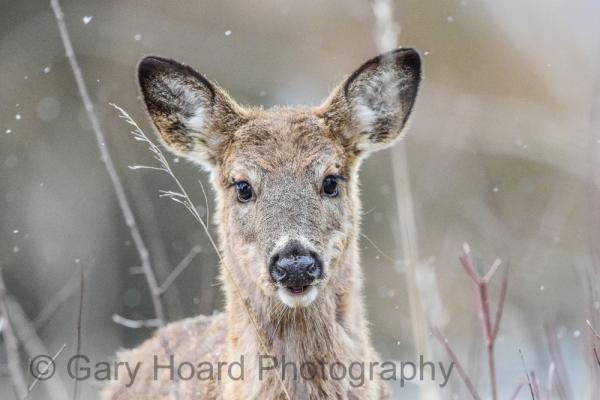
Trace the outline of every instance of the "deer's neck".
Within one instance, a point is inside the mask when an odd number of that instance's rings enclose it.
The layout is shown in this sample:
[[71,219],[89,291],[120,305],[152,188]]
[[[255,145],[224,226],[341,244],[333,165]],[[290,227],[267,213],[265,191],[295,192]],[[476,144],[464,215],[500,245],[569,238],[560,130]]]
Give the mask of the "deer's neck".
[[[235,284],[223,276],[227,296],[226,313],[229,320],[230,351],[241,354],[254,353],[271,355],[277,357],[283,356],[288,360],[303,362],[307,356],[313,357],[317,355],[330,359],[343,357],[350,352],[354,357],[360,356],[361,350],[368,342],[368,337],[362,299],[362,276],[358,263],[357,240],[352,240],[340,258],[337,270],[344,271],[325,287],[321,287],[317,298],[309,307],[291,308],[286,306],[275,296],[269,297],[264,295],[258,287],[254,287],[250,284]],[[230,260],[235,261],[235,257],[224,257]]]

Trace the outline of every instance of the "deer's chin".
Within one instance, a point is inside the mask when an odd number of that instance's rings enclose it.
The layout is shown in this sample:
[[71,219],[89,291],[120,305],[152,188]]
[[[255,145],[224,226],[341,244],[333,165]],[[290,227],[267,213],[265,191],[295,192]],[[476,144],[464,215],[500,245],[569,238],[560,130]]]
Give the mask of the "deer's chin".
[[317,298],[319,290],[318,287],[313,285],[306,288],[299,292],[285,287],[281,287],[277,288],[277,293],[279,298],[283,303],[289,307],[293,308],[298,307],[306,307],[310,305]]

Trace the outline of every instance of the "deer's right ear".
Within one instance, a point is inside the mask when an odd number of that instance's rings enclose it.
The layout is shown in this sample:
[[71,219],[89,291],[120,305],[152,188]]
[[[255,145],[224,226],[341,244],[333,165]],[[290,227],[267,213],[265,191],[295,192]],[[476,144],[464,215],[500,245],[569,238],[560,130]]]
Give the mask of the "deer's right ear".
[[317,111],[332,131],[340,137],[347,148],[357,155],[364,155],[388,146],[401,137],[416,98],[421,78],[421,61],[418,52],[412,49],[396,49],[378,56],[366,62],[359,68],[331,94],[329,98]]
[[138,80],[148,112],[164,143],[171,150],[192,160],[211,167],[217,164],[221,150],[231,134],[245,122],[244,110],[221,89],[192,68],[169,59],[151,56],[143,58],[138,67]]

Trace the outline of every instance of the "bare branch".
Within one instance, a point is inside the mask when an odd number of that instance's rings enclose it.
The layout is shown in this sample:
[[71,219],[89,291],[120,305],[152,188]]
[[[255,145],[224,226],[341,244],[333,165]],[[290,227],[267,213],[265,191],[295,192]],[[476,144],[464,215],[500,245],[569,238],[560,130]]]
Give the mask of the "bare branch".
[[483,278],[483,282],[484,281],[489,283],[495,274],[498,268],[502,263],[501,259],[496,259],[486,274]]
[[15,392],[19,399],[23,399],[27,394],[26,381],[21,366],[21,361],[19,353],[19,343],[12,324],[7,304],[6,285],[5,287],[1,266],[0,268],[0,312],[3,321],[2,328],[3,326],[2,333],[4,339],[7,357],[8,368]]
[[477,272],[471,257],[471,253],[469,245],[466,242],[463,246],[463,253],[459,258],[463,267],[475,286],[478,295],[479,317],[486,343],[487,357],[492,400],[497,400],[497,380],[494,348],[502,317],[508,282],[508,275],[506,274],[503,281],[499,303],[495,318],[494,324],[492,325],[490,308],[489,303],[489,284],[501,264],[501,260],[497,258],[483,278]]
[[[31,361],[37,356],[51,354],[42,341],[20,305],[16,300],[9,296],[7,299],[7,303],[10,313],[12,324],[16,336],[19,340],[22,347]],[[59,373],[51,379],[44,381],[44,385],[47,390],[49,398],[55,400],[62,400],[69,397],[64,383],[61,379]]]
[[159,294],[163,294],[173,283],[182,272],[191,264],[193,260],[201,251],[201,246],[194,246],[184,258],[180,262],[176,267],[160,286],[159,289]]
[[45,327],[61,306],[65,303],[75,294],[78,287],[79,276],[72,276],[67,282],[45,305],[42,309],[32,321],[32,324],[35,330],[38,331]]
[[134,320],[123,317],[117,314],[113,314],[112,318],[113,322],[128,328],[134,329],[143,328],[156,328],[162,326],[162,322],[156,319],[146,320]]
[[61,39],[77,85],[78,91],[84,105],[87,115],[92,127],[101,156],[106,168],[121,211],[128,227],[141,262],[149,289],[156,318],[164,326],[165,316],[164,309],[158,291],[158,286],[156,277],[150,261],[150,256],[138,226],[130,204],[106,143],[106,139],[96,114],[85,83],[82,72],[74,52],[69,34],[64,20],[64,16],[58,0],[50,0],[51,5],[56,19]]
[[[72,274],[66,284],[49,300],[48,300],[43,308],[31,322],[35,331],[39,331],[47,324],[60,308],[65,303],[76,293],[80,285],[80,275]],[[86,272],[90,270],[94,264],[90,262],[83,265]]]
[[481,280],[476,271],[471,261],[470,253],[465,252],[464,254],[459,257],[459,259],[468,276],[469,276],[474,283],[478,284],[482,281]]
[[447,338],[445,337],[439,329],[433,327],[432,332],[445,349],[448,355],[454,363],[456,367],[458,372],[474,400],[482,400],[476,389],[470,378],[450,345]]

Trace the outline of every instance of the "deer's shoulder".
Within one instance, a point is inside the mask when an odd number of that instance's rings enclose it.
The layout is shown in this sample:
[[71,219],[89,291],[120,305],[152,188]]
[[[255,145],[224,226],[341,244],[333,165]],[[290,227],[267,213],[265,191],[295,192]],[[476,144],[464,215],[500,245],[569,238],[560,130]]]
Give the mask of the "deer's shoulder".
[[224,356],[226,336],[226,319],[222,313],[211,316],[199,316],[170,323],[164,327],[158,329],[153,336],[135,348],[119,352],[118,357],[122,373],[103,390],[102,400],[171,399],[177,392],[185,398],[188,392],[206,395],[200,398],[212,398],[208,395],[213,389],[214,381],[197,379],[180,379],[181,369],[189,368],[184,364],[192,364],[196,370],[199,364],[205,362],[212,363]]

